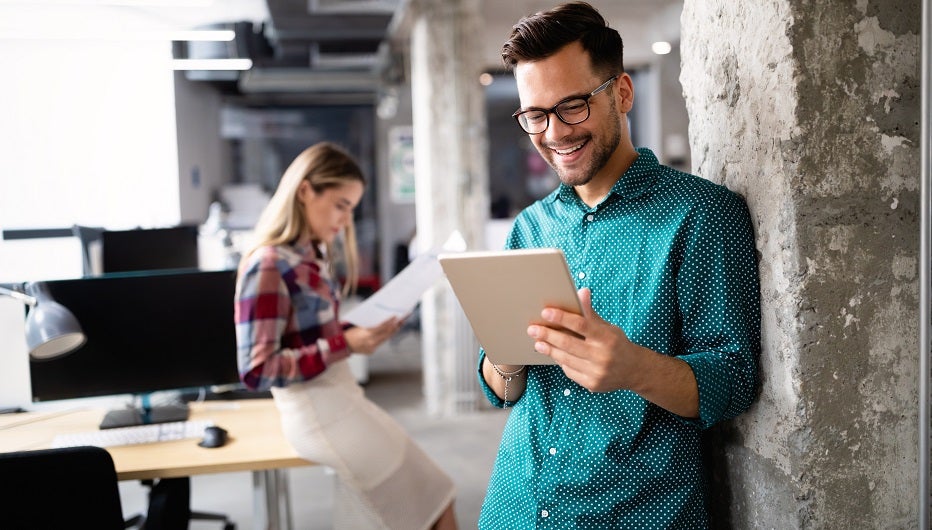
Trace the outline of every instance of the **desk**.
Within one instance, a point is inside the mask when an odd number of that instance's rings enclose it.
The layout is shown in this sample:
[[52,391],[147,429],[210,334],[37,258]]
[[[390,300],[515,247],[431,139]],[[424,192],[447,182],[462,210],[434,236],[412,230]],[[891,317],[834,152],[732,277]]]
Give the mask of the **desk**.
[[[119,480],[135,480],[180,477],[202,474],[252,470],[255,510],[264,512],[268,529],[291,528],[291,522],[288,490],[280,469],[314,464],[297,456],[282,434],[277,410],[271,399],[250,399],[237,401],[210,401],[190,404],[192,420],[211,420],[228,431],[228,443],[220,448],[209,449],[198,447],[196,439],[192,439],[106,448],[113,458]],[[91,407],[51,412],[34,412],[0,415],[0,452],[50,448],[55,435],[96,429],[106,411]]]

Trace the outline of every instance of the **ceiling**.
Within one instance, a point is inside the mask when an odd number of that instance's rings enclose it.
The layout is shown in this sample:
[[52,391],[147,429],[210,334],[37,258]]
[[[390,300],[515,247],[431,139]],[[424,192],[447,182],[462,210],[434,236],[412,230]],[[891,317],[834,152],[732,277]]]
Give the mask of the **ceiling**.
[[[403,42],[413,0],[0,0],[0,39],[7,32],[22,32],[24,28],[63,27],[92,34],[118,27],[130,31],[195,29],[207,26],[236,28],[236,42],[222,45],[199,45],[175,44],[175,57],[248,57],[254,62],[251,70],[237,74],[188,74],[191,78],[218,82],[245,93],[294,92],[350,92],[371,91],[378,85],[392,58],[385,43],[390,39]],[[650,44],[656,40],[678,41],[682,0],[589,0],[626,39],[626,65],[648,62],[652,59]],[[478,0],[485,34],[478,40],[485,69],[500,69],[500,48],[514,22],[524,15],[547,9],[556,3],[551,0]]]

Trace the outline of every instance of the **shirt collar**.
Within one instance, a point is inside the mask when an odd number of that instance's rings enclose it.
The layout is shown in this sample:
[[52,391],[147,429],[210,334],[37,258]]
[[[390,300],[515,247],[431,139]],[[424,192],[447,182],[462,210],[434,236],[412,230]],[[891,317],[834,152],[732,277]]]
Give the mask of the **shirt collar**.
[[[627,199],[633,199],[647,192],[658,180],[660,165],[654,153],[649,148],[636,148],[638,155],[631,165],[615,183],[610,190],[609,195],[614,194]],[[561,182],[555,190],[545,198],[543,202],[553,202],[558,199],[564,202],[570,202],[579,200],[574,188]]]
[[311,241],[304,243],[300,243],[296,241],[291,246],[294,250],[297,253],[305,258],[317,260],[324,259],[324,253],[321,245],[315,242]]

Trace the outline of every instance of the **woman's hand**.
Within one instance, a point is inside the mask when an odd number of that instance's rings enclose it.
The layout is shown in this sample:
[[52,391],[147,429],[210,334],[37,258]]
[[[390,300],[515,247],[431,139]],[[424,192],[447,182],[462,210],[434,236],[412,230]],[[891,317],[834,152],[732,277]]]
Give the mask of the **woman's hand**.
[[352,327],[346,330],[344,334],[350,350],[355,353],[371,354],[385,341],[397,332],[403,324],[404,319],[392,317],[377,325],[369,328],[359,327]]

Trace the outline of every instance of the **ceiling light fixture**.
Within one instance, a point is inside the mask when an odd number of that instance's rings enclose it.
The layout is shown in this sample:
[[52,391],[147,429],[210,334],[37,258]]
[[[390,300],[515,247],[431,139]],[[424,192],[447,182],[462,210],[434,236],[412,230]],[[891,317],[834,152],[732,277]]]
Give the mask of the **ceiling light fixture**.
[[16,28],[18,29],[0,30],[0,40],[77,40],[118,41],[191,41],[229,42],[235,40],[235,32],[231,30],[190,30],[168,31],[140,31],[136,32],[124,31],[107,31],[80,29],[48,28]]
[[41,5],[64,6],[92,6],[141,7],[209,7],[214,3],[214,0],[28,0],[28,2],[23,0],[0,0],[0,4],[24,4]]
[[173,70],[179,70],[183,71],[192,70],[249,70],[252,66],[252,60],[247,58],[219,58],[217,59],[174,59],[171,61]]
[[672,47],[670,43],[666,41],[657,41],[652,44],[651,48],[653,52],[658,55],[664,55],[668,54],[672,51]]
[[235,32],[232,30],[187,30],[183,31],[176,31],[167,33],[169,40],[176,41],[192,41],[230,42],[235,39]]

